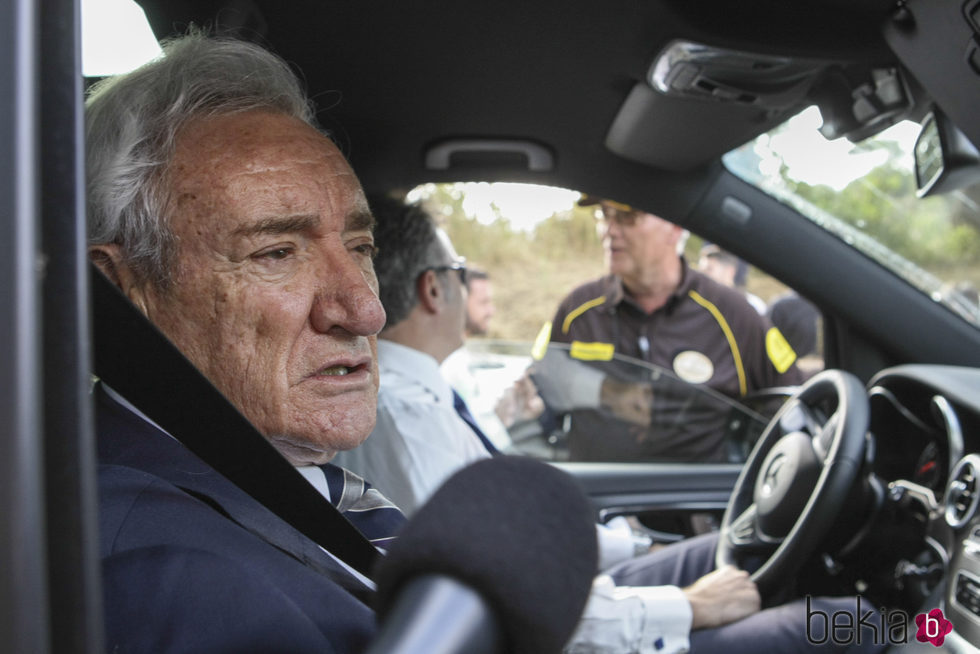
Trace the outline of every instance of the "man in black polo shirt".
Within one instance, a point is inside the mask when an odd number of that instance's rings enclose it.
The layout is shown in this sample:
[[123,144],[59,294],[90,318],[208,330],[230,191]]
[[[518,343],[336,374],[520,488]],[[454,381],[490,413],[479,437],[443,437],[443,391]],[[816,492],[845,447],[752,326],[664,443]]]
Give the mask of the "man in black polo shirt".
[[[801,381],[794,351],[780,332],[756,312],[741,294],[690,268],[680,253],[684,230],[658,217],[615,202],[585,196],[579,204],[595,206],[610,274],[577,287],[560,304],[550,327],[550,341],[569,344],[569,356],[583,361],[611,361],[614,354],[637,358],[664,369],[688,384],[702,385],[733,399],[760,388],[793,385]],[[723,402],[710,402],[710,392],[698,401],[670,379],[654,386],[651,417],[619,433],[591,422],[587,416],[572,416],[579,423],[570,435],[571,457],[581,460],[725,460],[724,426],[727,416]],[[604,381],[603,395],[609,397],[610,380]],[[638,379],[620,379],[630,384]]]

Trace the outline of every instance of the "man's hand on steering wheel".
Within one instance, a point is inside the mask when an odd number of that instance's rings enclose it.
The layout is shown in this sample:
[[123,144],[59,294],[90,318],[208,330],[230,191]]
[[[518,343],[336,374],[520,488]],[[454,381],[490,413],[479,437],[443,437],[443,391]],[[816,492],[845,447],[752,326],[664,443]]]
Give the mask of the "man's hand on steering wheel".
[[756,585],[750,578],[749,573],[728,565],[715,570],[699,579],[692,585],[681,590],[692,606],[692,629],[718,627],[741,619],[760,611],[761,599]]
[[[767,427],[749,457],[737,481],[723,519],[716,554],[716,566],[743,565],[749,557],[763,557],[763,562],[751,575],[763,596],[780,587],[812,555],[834,523],[863,465],[869,418],[868,398],[863,385],[855,376],[841,370],[827,370],[811,378],[786,402]],[[801,410],[812,419],[810,429],[783,433],[782,418],[790,412]],[[831,414],[824,421],[815,407],[831,407]]]

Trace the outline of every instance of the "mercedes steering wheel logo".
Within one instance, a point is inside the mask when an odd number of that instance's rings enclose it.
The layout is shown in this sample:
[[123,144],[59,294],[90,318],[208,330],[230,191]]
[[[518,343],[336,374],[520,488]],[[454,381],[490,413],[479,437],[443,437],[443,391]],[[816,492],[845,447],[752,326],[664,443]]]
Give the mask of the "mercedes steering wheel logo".
[[779,455],[771,462],[766,471],[764,476],[762,490],[763,495],[768,496],[772,494],[777,486],[779,473],[785,462],[784,455]]

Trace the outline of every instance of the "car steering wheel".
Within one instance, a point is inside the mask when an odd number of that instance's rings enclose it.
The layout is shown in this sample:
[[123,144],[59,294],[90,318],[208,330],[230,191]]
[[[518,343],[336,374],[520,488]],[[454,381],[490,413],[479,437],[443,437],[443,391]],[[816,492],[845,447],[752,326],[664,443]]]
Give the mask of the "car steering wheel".
[[772,419],[753,449],[736,483],[723,518],[715,557],[717,568],[730,563],[742,568],[748,556],[761,557],[765,560],[751,575],[763,597],[773,590],[813,553],[837,517],[863,464],[869,420],[869,403],[863,384],[852,374],[839,370],[826,370],[814,376],[799,388]]

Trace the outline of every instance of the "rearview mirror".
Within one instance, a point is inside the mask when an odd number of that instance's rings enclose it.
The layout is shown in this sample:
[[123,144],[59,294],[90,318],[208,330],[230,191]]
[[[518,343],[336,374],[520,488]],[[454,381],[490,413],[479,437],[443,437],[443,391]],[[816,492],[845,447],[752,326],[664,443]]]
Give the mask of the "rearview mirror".
[[980,152],[961,131],[938,110],[933,110],[923,119],[920,133],[916,141],[914,152],[917,196],[921,198],[931,194],[948,192],[980,181]]

